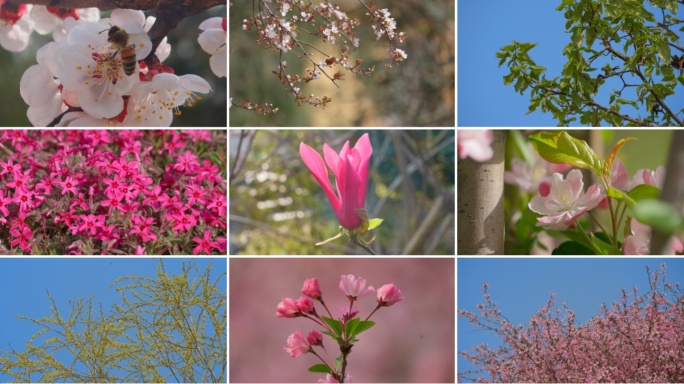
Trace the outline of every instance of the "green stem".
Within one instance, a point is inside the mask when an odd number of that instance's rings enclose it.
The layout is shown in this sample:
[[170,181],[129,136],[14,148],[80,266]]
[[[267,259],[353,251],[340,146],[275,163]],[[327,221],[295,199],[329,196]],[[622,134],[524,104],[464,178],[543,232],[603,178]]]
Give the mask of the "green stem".
[[597,255],[599,255],[602,253],[601,252],[598,248],[593,242],[589,236],[581,225],[579,221],[580,220],[575,220],[575,222],[580,231],[586,238],[594,249]]
[[617,246],[617,222],[616,215],[614,211],[612,203],[612,199],[611,197],[607,197],[607,201],[609,206],[611,217],[612,231],[612,236],[611,240],[613,246]]
[[604,233],[608,234],[608,233],[605,228],[595,217],[590,210],[589,212],[588,212],[590,216],[599,227],[600,227],[603,232]]

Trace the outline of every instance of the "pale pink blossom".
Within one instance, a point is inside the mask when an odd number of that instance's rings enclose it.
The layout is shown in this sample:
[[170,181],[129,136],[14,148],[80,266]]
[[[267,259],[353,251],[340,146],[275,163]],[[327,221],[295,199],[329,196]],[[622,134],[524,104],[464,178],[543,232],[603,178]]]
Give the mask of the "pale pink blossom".
[[375,288],[371,286],[365,288],[366,283],[366,279],[361,278],[357,278],[353,275],[350,274],[346,275],[342,275],[341,280],[339,285],[340,289],[344,292],[346,296],[356,298],[360,297],[375,291]]
[[320,288],[319,284],[316,278],[312,278],[304,281],[304,284],[302,289],[302,293],[307,296],[313,299],[320,299],[322,294]]
[[666,170],[664,166],[660,166],[655,170],[639,169],[632,178],[626,185],[626,190],[628,191],[639,185],[644,184],[652,185],[657,187],[661,190],[664,183]]
[[[339,381],[331,374],[326,374],[325,379],[320,379],[316,382],[318,383],[339,383]],[[345,375],[344,383],[352,383],[351,377],[348,372]]]
[[[650,253],[651,227],[639,222],[633,217],[630,222],[631,235],[627,236],[624,241],[622,250],[624,255],[649,255]],[[669,239],[667,248],[669,252],[666,254],[673,255],[677,253],[681,253],[684,251],[684,247],[681,241],[677,237],[673,236]]]
[[555,173],[563,173],[572,168],[572,165],[563,163],[559,164],[551,163],[541,158],[535,151],[536,157],[534,164],[531,166],[527,162],[517,158],[511,159],[511,171],[504,172],[504,181],[509,184],[516,185],[528,193],[535,193],[539,192],[542,196],[546,196],[550,192],[551,176]]
[[300,329],[295,332],[288,337],[287,342],[288,347],[284,348],[286,352],[290,353],[290,356],[293,358],[306,353],[310,351],[311,347],[306,337],[302,333]]
[[538,220],[538,225],[551,230],[563,230],[570,226],[573,226],[575,222],[583,213],[596,207],[604,197],[598,185],[593,185],[587,190],[586,194],[582,194],[584,184],[582,180],[582,174],[580,170],[575,169],[570,171],[565,180],[561,174],[557,173],[552,176],[552,181],[549,194],[545,197],[541,196],[537,196],[532,199],[528,205],[531,210],[542,215]]
[[393,284],[387,284],[380,287],[377,291],[377,300],[379,305],[388,307],[393,305],[393,304],[402,300],[405,298],[402,294],[400,290]]
[[474,160],[480,162],[490,161],[493,156],[493,151],[491,147],[493,140],[493,132],[490,130],[469,130],[462,129],[457,131],[457,142],[459,158],[463,159],[469,156]]

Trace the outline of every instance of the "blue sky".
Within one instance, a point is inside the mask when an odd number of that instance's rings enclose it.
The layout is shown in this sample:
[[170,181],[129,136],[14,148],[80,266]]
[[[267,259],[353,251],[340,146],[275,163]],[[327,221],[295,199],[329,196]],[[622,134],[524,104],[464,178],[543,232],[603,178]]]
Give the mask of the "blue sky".
[[[71,307],[68,300],[81,297],[87,299],[92,296],[94,308],[98,308],[101,302],[105,314],[114,302],[120,302],[118,293],[113,289],[106,288],[119,277],[134,275],[156,278],[159,259],[147,258],[0,258],[0,325],[0,350],[9,350],[8,342],[16,351],[23,351],[26,343],[31,336],[40,330],[40,326],[28,321],[15,318],[15,314],[36,318],[50,315],[51,303],[46,293],[47,288],[55,300],[62,316],[68,317]],[[212,262],[212,280],[216,278],[227,269],[226,258],[193,258],[201,273],[205,271],[208,263]],[[182,263],[189,259],[179,258],[165,258],[163,262],[167,273],[171,275],[182,273]],[[7,382],[10,378],[0,373],[0,382]]]
[[[476,305],[484,302],[481,283],[486,282],[490,285],[488,291],[493,301],[498,303],[501,311],[513,324],[526,323],[548,300],[550,290],[556,293],[556,303],[559,309],[563,300],[576,313],[578,323],[584,323],[592,317],[599,314],[601,303],[610,304],[620,298],[621,288],[631,291],[632,286],[637,286],[641,294],[648,292],[648,281],[645,267],[649,266],[651,273],[664,262],[667,266],[667,281],[684,283],[684,258],[494,258],[459,258],[457,264],[457,310],[465,309],[477,314]],[[471,350],[473,346],[483,343],[493,346],[501,345],[491,332],[482,331],[470,325],[466,318],[457,317],[457,351]],[[457,360],[457,368],[459,372],[473,368],[471,364],[459,356]]]
[[[500,69],[495,54],[503,46],[512,44],[513,40],[520,42],[535,42],[539,44],[529,52],[530,57],[539,65],[547,68],[547,79],[559,76],[565,63],[565,58],[562,54],[562,50],[570,41],[570,34],[565,33],[565,20],[563,13],[555,10],[561,4],[561,0],[529,0],[522,2],[499,0],[482,1],[462,0],[457,2],[457,10],[458,50],[457,54],[458,118],[457,125],[461,127],[476,126],[556,126],[557,124],[550,113],[542,113],[540,109],[527,116],[529,104],[529,89],[523,96],[514,91],[513,85],[504,86],[502,77],[509,73],[505,63]],[[681,108],[681,103],[670,101],[670,107]],[[603,86],[610,92],[615,85],[607,84]],[[684,7],[680,6],[678,14],[682,18]],[[681,92],[684,88],[680,84],[677,89]],[[604,102],[608,102],[606,93]],[[623,107],[622,113],[628,111]]]

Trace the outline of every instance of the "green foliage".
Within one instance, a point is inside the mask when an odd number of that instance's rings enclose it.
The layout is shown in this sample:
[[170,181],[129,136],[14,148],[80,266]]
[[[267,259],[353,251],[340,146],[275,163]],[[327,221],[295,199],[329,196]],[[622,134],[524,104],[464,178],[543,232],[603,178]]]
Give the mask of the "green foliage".
[[599,157],[587,143],[586,141],[577,139],[571,136],[567,132],[563,131],[558,133],[541,132],[530,136],[530,141],[541,157],[550,162],[555,163],[566,163],[584,169],[589,169],[593,170],[600,175],[603,163]]
[[[566,63],[560,75],[552,78],[546,77],[546,68],[536,64],[527,53],[537,44],[514,41],[496,53],[500,66],[507,64],[510,73],[504,76],[504,85],[514,84],[515,91],[522,94],[530,88],[530,104],[528,113],[532,113],[541,107],[541,111],[552,113],[560,126],[566,126],[578,120],[582,125],[637,126],[684,126],[681,105],[674,100],[675,88],[684,81],[681,69],[676,73],[671,63],[674,57],[673,49],[684,55],[684,50],[679,42],[680,37],[672,28],[678,27],[678,32],[684,31],[681,20],[676,15],[678,8],[678,0],[652,0],[648,2],[657,12],[658,18],[646,8],[643,0],[563,0],[556,10],[563,12],[567,21],[565,25],[566,32],[571,35],[570,41],[563,50]],[[608,99],[607,105],[598,101]],[[591,73],[602,69],[598,74]]]
[[[27,343],[24,351],[0,351],[0,366],[3,372],[21,382],[167,382],[226,382],[227,351],[226,338],[226,295],[221,290],[225,273],[212,281],[210,277],[211,265],[202,274],[193,262],[184,263],[182,275],[168,276],[160,259],[157,279],[134,276],[119,278],[112,284],[121,295],[122,304],[114,304],[107,314],[101,307],[94,313],[92,299],[85,300],[81,298],[71,301],[71,311],[65,320],[48,291],[48,296],[52,302],[51,315],[37,319],[18,316],[43,327]],[[40,342],[38,338],[44,334],[52,336]]]

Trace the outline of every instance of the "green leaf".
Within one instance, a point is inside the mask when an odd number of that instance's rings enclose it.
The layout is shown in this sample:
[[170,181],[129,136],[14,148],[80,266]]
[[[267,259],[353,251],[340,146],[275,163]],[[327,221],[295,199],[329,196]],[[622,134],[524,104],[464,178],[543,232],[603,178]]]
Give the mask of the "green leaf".
[[332,373],[332,372],[331,368],[324,364],[317,364],[308,368],[308,371],[314,373]]
[[595,255],[595,252],[576,242],[572,241],[566,241],[560,245],[560,246],[553,250],[552,255]]
[[342,336],[342,324],[340,321],[330,318],[321,315],[321,319],[329,326],[330,326],[337,336]]
[[682,219],[673,206],[656,199],[646,199],[639,201],[633,209],[635,217],[638,221],[651,227],[665,234],[672,234],[681,226]]
[[372,230],[381,225],[384,220],[379,218],[374,218],[369,221],[369,225],[368,230]]
[[530,141],[541,157],[550,162],[555,163],[566,163],[584,169],[591,169],[595,171],[597,175],[601,175],[602,169],[602,163],[599,157],[589,146],[586,141],[577,139],[571,136],[567,132],[563,131],[559,133],[540,132],[529,136]]
[[354,332],[356,328],[360,321],[360,319],[358,318],[354,318],[350,320],[345,324],[345,332],[347,339],[352,339],[355,332]]
[[375,323],[372,321],[360,321],[358,325],[356,326],[355,333],[357,335],[371,328]]
[[640,184],[630,190],[627,194],[629,197],[636,201],[647,199],[657,199],[660,195],[660,190],[656,187],[652,185],[648,184]]

